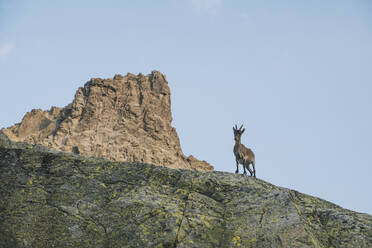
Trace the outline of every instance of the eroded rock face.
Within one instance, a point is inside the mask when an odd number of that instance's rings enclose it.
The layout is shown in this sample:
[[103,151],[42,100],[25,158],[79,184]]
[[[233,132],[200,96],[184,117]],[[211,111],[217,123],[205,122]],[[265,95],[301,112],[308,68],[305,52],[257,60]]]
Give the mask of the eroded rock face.
[[200,161],[191,156],[187,157],[182,152],[177,132],[171,125],[172,119],[171,112],[170,91],[165,76],[159,72],[155,71],[146,76],[141,74],[135,75],[129,73],[125,76],[117,75],[112,79],[93,78],[77,91],[73,102],[64,108],[52,107],[49,111],[33,110],[25,115],[21,123],[2,130],[12,141],[25,142],[43,145],[58,150],[78,153],[90,156],[102,157],[117,161],[144,162],[174,168],[182,168],[209,171],[214,168],[205,161]]
[[224,172],[202,172],[187,170],[177,170],[140,163],[114,162],[106,160],[59,152],[47,151],[45,147],[13,144],[3,138],[0,131],[0,247],[111,247],[243,247],[325,247],[372,247],[372,216],[350,211],[323,200],[291,190],[275,186],[262,180]]

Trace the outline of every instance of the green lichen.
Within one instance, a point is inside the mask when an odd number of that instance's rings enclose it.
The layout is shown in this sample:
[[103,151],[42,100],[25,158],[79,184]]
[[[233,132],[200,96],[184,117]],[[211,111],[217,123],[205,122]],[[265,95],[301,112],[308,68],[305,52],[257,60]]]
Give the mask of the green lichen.
[[30,148],[17,144],[7,144],[0,149],[0,247],[372,247],[372,216],[346,210],[326,201],[272,185],[261,180],[228,173],[216,172],[206,173],[183,170],[175,170],[139,163],[121,163],[63,153],[58,153],[34,146]]

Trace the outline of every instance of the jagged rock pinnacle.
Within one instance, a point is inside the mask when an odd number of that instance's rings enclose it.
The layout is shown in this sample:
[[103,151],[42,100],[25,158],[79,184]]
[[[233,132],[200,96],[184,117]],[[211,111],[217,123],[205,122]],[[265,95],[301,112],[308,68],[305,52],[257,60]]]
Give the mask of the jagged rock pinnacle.
[[43,145],[57,150],[71,152],[78,150],[80,154],[91,156],[102,157],[117,161],[144,162],[174,168],[180,168],[212,171],[213,167],[206,162],[197,160],[192,156],[186,157],[181,150],[180,143],[176,130],[171,124],[172,120],[170,97],[170,90],[165,76],[157,71],[153,71],[147,77],[142,74],[137,75],[129,73],[125,76],[117,74],[113,79],[94,78],[78,89],[72,103],[63,108],[52,107],[49,111],[33,110],[25,115],[21,123],[2,130],[11,140]]

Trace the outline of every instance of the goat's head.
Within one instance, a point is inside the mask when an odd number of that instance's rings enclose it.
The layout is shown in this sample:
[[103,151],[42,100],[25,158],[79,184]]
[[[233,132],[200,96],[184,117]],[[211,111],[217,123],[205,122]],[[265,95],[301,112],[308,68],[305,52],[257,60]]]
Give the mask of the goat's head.
[[242,134],[245,130],[245,128],[242,129],[243,125],[242,124],[238,130],[237,126],[236,124],[234,128],[233,126],[234,136],[235,143],[236,142],[240,142],[240,139]]

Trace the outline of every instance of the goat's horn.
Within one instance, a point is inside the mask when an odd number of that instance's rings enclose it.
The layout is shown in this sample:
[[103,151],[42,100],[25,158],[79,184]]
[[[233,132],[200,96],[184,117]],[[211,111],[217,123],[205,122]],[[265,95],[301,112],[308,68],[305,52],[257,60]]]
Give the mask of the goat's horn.
[[239,129],[240,131],[242,129],[243,125],[244,124],[242,124]]
[[237,130],[238,129],[236,123],[235,126],[235,130]]

